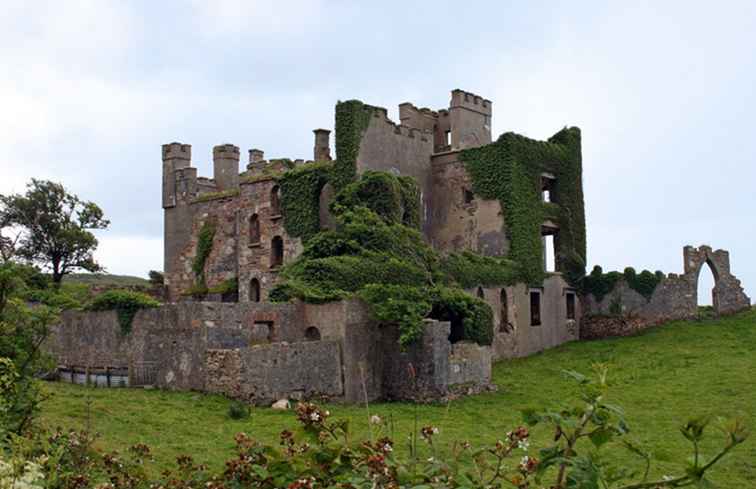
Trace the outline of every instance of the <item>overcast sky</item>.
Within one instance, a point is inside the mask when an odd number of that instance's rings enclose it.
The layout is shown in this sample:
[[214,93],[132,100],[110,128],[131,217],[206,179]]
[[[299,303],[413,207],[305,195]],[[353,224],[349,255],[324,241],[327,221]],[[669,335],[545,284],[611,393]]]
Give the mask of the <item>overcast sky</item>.
[[111,273],[145,275],[149,269],[162,269],[161,144],[176,141],[192,144],[194,164],[202,175],[211,176],[212,145],[227,143],[264,149],[268,157],[311,158],[314,127],[332,127],[335,101],[355,98],[388,108],[394,120],[400,101],[436,108],[447,107],[451,88],[463,88],[493,100],[493,134],[512,131],[543,140],[568,124],[582,128],[589,263],[620,270],[626,266],[681,273],[683,244],[706,244],[731,250],[732,270],[743,281],[750,296],[756,295],[756,191],[756,149],[752,143],[756,129],[756,2],[534,2],[490,2],[390,2],[209,0],[205,2],[42,1],[5,1],[0,12],[0,193],[20,192],[31,177],[58,180],[81,197],[100,203],[113,225],[100,235],[98,257]]

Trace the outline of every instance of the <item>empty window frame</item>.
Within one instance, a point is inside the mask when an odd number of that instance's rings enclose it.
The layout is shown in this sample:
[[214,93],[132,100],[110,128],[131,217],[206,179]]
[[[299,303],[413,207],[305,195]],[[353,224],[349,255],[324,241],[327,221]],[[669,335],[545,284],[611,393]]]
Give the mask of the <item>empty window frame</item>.
[[270,268],[277,268],[283,265],[284,253],[283,239],[279,236],[275,236],[271,243],[271,247]]
[[271,216],[278,216],[281,214],[280,193],[280,187],[277,185],[271,189],[270,202],[270,210]]
[[541,176],[541,184],[542,200],[545,202],[555,202],[555,197],[554,193],[556,185],[556,180],[553,175],[545,174]]
[[249,220],[249,244],[259,244],[260,240],[260,227],[259,218],[258,214],[253,214]]
[[576,318],[575,305],[575,294],[571,292],[567,292],[565,297],[566,303],[566,311],[567,319],[573,320]]
[[474,201],[475,197],[473,192],[469,189],[465,188],[463,188],[463,200],[465,204],[470,204]]
[[541,291],[530,291],[529,295],[530,297],[530,317],[532,326],[537,326],[541,325]]
[[250,281],[249,294],[249,298],[250,302],[261,302],[261,292],[260,283],[258,279],[254,278]]

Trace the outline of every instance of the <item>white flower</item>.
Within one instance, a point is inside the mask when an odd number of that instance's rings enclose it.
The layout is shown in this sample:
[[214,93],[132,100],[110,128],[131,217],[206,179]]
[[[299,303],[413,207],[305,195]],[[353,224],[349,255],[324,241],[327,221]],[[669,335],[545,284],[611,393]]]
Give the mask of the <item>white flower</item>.
[[523,451],[527,451],[529,447],[529,441],[527,440],[520,440],[518,443],[518,448],[522,449]]
[[529,461],[529,457],[526,455],[527,456],[523,456],[521,460],[520,465],[524,467],[527,466],[527,465]]
[[433,427],[432,430],[432,432],[434,435],[439,433],[439,429],[435,427]]
[[377,425],[381,424],[382,423],[382,419],[377,415],[372,415],[370,418],[370,424]]
[[313,412],[310,416],[311,420],[314,421],[319,421],[320,419],[320,417],[319,413],[315,412]]

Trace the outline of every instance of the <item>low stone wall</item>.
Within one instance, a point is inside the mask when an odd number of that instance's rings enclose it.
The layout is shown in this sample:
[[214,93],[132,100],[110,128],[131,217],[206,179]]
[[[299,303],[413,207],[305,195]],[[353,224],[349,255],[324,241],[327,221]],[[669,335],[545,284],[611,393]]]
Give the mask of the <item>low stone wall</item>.
[[307,398],[340,398],[344,392],[341,357],[340,343],[336,341],[314,341],[297,343],[279,343],[232,350],[208,350],[206,354],[206,391],[219,393],[255,404],[266,404],[282,398],[302,399]]
[[215,392],[250,402],[265,403],[281,398],[326,398],[351,402],[381,399],[436,399],[446,397],[456,383],[474,384],[483,388],[490,382],[491,348],[460,344],[452,346],[448,339],[450,324],[427,320],[421,341],[403,351],[398,344],[398,327],[380,327],[371,321],[365,304],[359,301],[343,301],[324,305],[286,304],[179,303],[137,312],[129,334],[123,335],[115,312],[66,313],[45,346],[64,370],[76,367],[83,371],[102,369],[128,369],[130,386],[151,385],[167,389]]

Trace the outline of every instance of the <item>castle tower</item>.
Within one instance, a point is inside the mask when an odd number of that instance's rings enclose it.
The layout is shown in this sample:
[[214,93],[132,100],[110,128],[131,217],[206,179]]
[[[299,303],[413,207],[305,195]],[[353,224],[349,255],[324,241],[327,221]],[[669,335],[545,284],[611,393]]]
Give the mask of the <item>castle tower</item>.
[[462,149],[480,146],[491,143],[491,128],[492,102],[479,96],[456,88],[451,93],[451,100],[449,109],[450,129],[450,141],[452,149]]
[[225,144],[213,147],[214,178],[218,191],[230,190],[239,187],[239,168],[240,154],[239,147],[231,144]]

